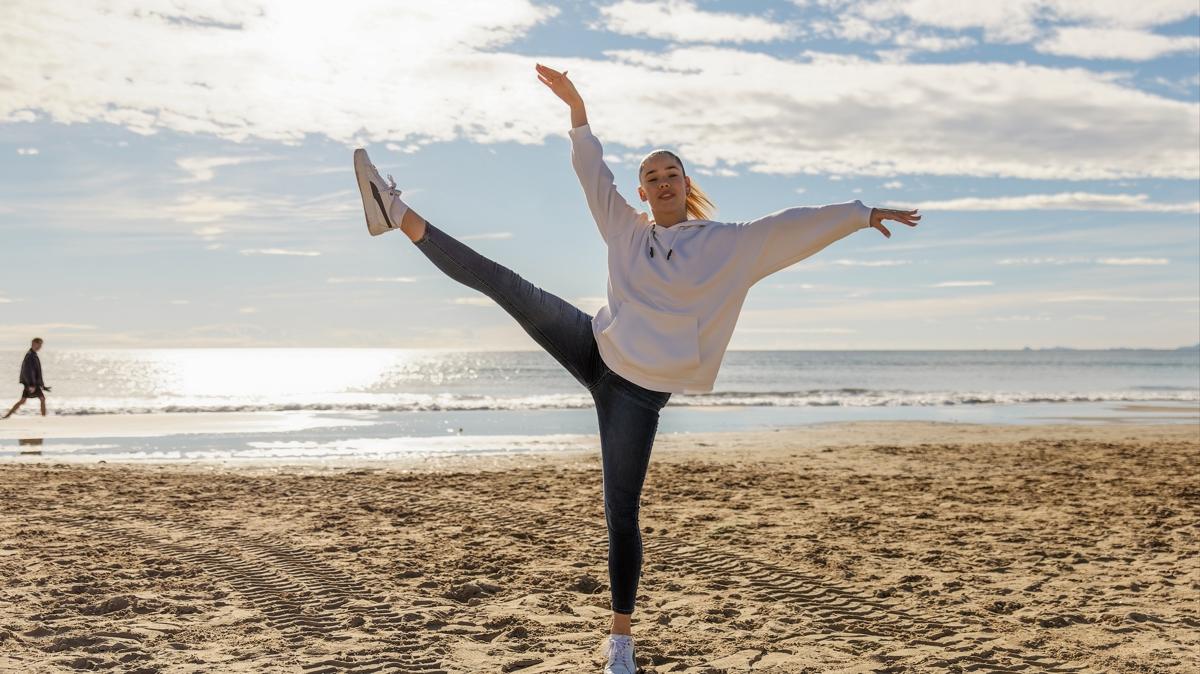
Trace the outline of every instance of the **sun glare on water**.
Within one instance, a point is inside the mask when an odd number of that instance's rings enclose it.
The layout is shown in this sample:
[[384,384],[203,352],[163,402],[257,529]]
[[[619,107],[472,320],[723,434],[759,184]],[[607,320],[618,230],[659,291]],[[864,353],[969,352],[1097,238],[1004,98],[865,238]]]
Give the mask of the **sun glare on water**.
[[401,369],[416,358],[416,354],[390,350],[336,349],[198,349],[194,350],[165,350],[155,352],[151,360],[157,386],[180,397],[203,397],[236,394],[281,398],[308,393],[335,393],[366,390],[379,382],[387,373]]

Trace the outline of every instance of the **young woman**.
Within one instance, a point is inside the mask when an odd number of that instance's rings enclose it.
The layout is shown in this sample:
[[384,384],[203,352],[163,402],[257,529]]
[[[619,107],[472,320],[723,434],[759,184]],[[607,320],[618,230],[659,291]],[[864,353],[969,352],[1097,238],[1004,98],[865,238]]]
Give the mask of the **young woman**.
[[710,392],[747,291],[758,280],[807,257],[855,231],[872,227],[891,237],[881,222],[891,219],[914,227],[920,218],[917,212],[866,207],[861,201],[818,207],[788,208],[748,222],[719,222],[708,219],[712,204],[686,174],[681,160],[668,150],[655,150],[643,159],[639,168],[638,197],[650,207],[649,215],[630,206],[616,190],[597,138],[591,132],[582,98],[566,74],[538,64],[538,79],[571,108],[571,160],[608,253],[608,304],[592,316],[475,251],[428,222],[403,202],[393,179],[384,182],[362,148],[355,151],[354,164],[370,234],[377,235],[399,228],[436,267],[453,279],[490,297],[516,319],[523,329],[592,394],[597,412],[602,456],[603,492],[608,534],[608,567],[613,615],[609,638],[605,641],[606,674],[632,674],[636,671],[630,625],[642,560],[642,544],[638,522],[639,499],[662,407],[674,392]]

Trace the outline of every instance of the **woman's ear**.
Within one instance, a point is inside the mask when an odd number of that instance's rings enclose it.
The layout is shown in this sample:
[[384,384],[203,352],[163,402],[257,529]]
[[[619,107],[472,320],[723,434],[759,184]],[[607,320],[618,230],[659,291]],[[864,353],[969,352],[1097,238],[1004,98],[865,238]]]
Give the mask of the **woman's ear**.
[[638,196],[642,202],[647,202],[648,200],[645,190],[640,186],[637,189]]
[[684,177],[685,181],[685,196],[689,195],[691,190],[691,182],[690,177],[685,175]]

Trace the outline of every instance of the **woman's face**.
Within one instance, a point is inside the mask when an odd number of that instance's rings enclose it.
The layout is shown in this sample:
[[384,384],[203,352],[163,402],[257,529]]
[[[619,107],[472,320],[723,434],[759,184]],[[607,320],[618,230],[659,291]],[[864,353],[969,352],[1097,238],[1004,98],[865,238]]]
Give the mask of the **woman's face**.
[[690,185],[690,179],[686,177],[679,164],[670,154],[653,154],[641,164],[640,175],[639,197],[645,202],[649,203],[653,212],[666,214],[686,211],[686,198]]

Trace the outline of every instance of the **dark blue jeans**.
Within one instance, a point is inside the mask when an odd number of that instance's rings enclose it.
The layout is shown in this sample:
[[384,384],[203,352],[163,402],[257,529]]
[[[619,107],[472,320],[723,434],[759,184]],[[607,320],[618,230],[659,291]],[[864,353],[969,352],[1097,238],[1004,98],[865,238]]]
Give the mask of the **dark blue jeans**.
[[451,278],[488,296],[518,321],[522,328],[592,394],[597,413],[602,456],[604,501],[608,534],[608,568],[613,612],[633,614],[643,554],[638,517],[640,496],[661,411],[672,394],[650,390],[630,382],[609,369],[600,356],[591,327],[591,316],[564,300],[536,286],[509,269],[485,257],[427,222],[425,235],[415,243],[419,250]]

